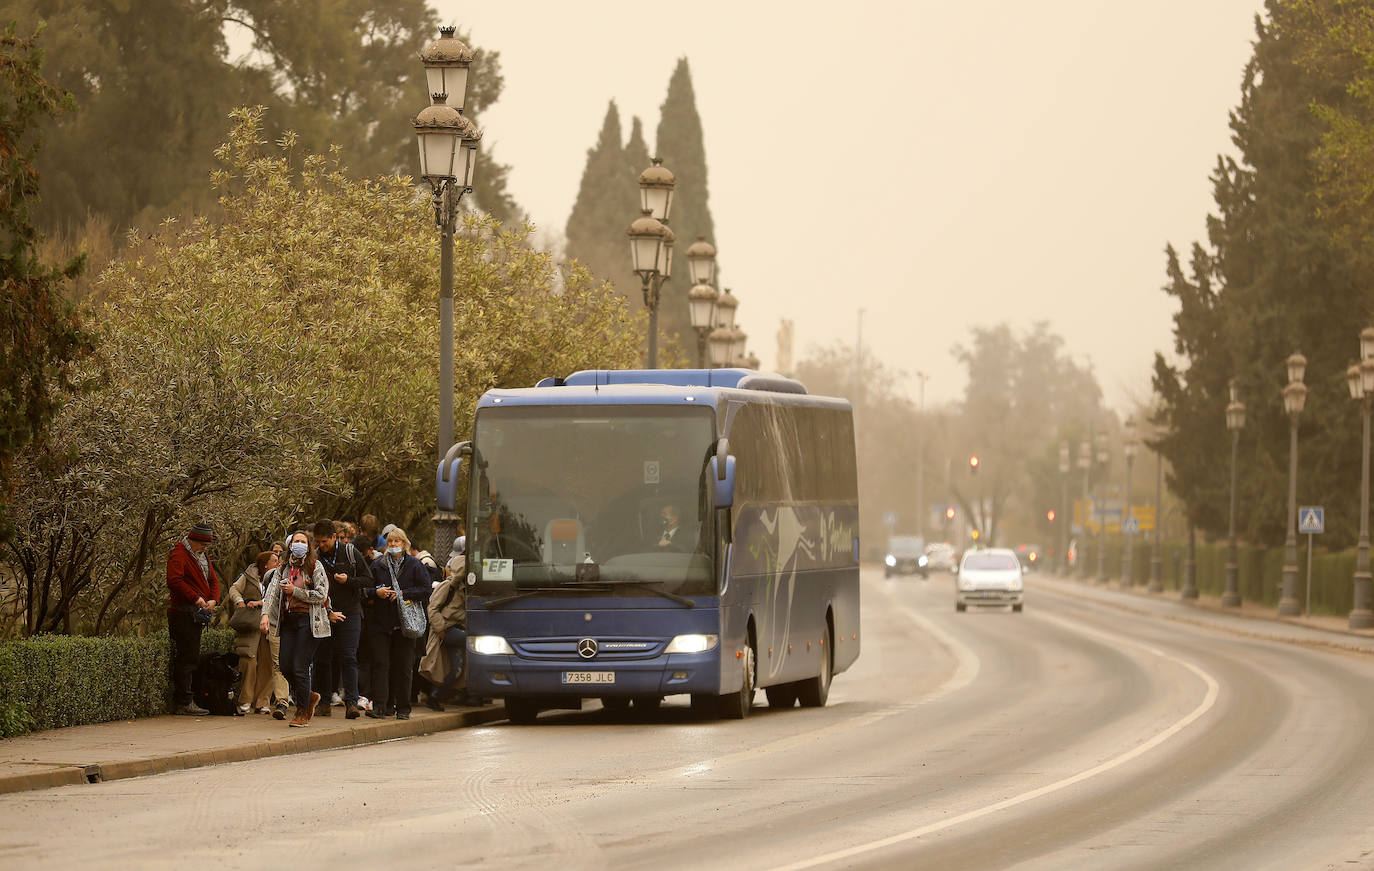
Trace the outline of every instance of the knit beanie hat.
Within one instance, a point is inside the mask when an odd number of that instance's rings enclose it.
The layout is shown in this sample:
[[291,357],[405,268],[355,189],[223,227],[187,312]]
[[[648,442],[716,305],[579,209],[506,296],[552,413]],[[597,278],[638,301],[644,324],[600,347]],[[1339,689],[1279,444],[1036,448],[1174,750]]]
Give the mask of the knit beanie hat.
[[200,523],[192,526],[186,537],[193,541],[208,543],[214,542],[215,538],[214,532],[208,524]]

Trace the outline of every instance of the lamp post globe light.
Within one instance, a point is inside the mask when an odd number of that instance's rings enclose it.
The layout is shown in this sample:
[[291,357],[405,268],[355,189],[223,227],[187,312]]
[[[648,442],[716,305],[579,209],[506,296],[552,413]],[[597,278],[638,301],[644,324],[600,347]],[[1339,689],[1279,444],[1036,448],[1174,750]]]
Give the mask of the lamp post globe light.
[[1069,442],[1065,441],[1059,445],[1058,454],[1058,469],[1061,480],[1061,497],[1059,503],[1058,519],[1060,523],[1058,549],[1058,570],[1061,575],[1067,572],[1067,529],[1069,521],[1067,498],[1068,476],[1071,470]]
[[[1097,567],[1097,583],[1103,583],[1107,582],[1106,561],[1106,541],[1105,504],[1098,499],[1094,499],[1098,504],[1099,529],[1098,534],[1099,541]],[[1107,434],[1104,432],[1097,435],[1097,441],[1096,460],[1099,466],[1106,467],[1110,459]]]
[[1226,425],[1232,436],[1228,556],[1225,568],[1225,588],[1221,601],[1223,607],[1240,607],[1241,599],[1238,588],[1238,565],[1236,531],[1238,446],[1241,432],[1245,425],[1246,405],[1239,400],[1237,383],[1233,380],[1229,384],[1230,400],[1225,412]]
[[1123,552],[1120,582],[1121,588],[1129,588],[1133,586],[1132,564],[1133,534],[1128,528],[1132,515],[1132,505],[1131,498],[1133,463],[1138,450],[1134,422],[1127,422],[1123,452],[1126,462],[1126,482],[1122,513]]
[[[1077,467],[1083,472],[1083,488],[1081,528],[1081,534],[1085,542],[1087,537],[1087,525],[1090,500],[1090,480],[1092,461],[1092,446],[1090,437],[1085,437],[1080,444],[1077,459]],[[1080,545],[1076,556],[1079,572],[1079,577],[1086,579],[1088,570],[1086,560],[1082,559],[1082,546]]]
[[[459,203],[464,193],[471,192],[475,175],[476,157],[482,134],[460,111],[465,101],[469,67],[474,55],[455,35],[456,27],[441,27],[440,38],[426,46],[419,56],[426,70],[426,83],[433,102],[412,120],[417,138],[421,177],[431,185],[436,224],[440,235],[440,391],[437,449],[438,460],[443,463],[453,444],[453,359],[454,355],[453,238]],[[457,531],[458,516],[454,512],[440,511],[434,517],[434,553],[449,554]]]
[[704,369],[708,366],[707,338],[716,321],[716,305],[719,295],[714,286],[716,259],[716,248],[699,235],[696,240],[686,251],[690,275],[693,285],[688,294],[689,320],[698,338],[698,365]]
[[735,326],[739,301],[733,294],[731,288],[725,288],[716,301],[716,312],[718,325],[728,330],[733,330]]
[[1279,616],[1295,616],[1302,612],[1297,598],[1298,575],[1297,558],[1297,522],[1296,487],[1299,419],[1305,404],[1307,389],[1303,382],[1307,359],[1299,353],[1295,353],[1286,359],[1286,368],[1289,381],[1282,391],[1284,410],[1290,421],[1290,449],[1289,480],[1284,564],[1282,571],[1282,586],[1278,612]]
[[627,231],[631,246],[633,270],[641,279],[644,302],[649,313],[647,360],[647,369],[657,368],[657,320],[662,284],[670,278],[674,240],[673,232],[667,226],[675,189],[675,178],[672,172],[663,166],[660,159],[654,158],[651,166],[641,173],[638,180],[641,196],[641,217],[635,220]]
[[733,349],[733,339],[732,330],[720,325],[709,334],[708,342],[712,368],[722,368],[728,366],[730,362],[730,356]]
[[1349,628],[1357,629],[1374,627],[1374,604],[1371,600],[1371,577],[1369,559],[1369,520],[1371,399],[1374,395],[1374,328],[1367,328],[1361,332],[1362,363],[1351,365],[1347,371],[1348,384],[1352,398],[1361,403],[1362,431],[1362,451],[1360,507],[1360,522],[1356,569],[1353,580],[1353,606],[1348,619]]

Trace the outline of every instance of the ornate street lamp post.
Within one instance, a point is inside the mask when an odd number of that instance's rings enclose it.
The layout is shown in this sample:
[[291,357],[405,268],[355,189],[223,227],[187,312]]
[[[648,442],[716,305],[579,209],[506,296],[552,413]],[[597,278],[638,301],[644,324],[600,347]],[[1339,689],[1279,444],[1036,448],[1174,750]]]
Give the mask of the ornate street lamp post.
[[1238,588],[1238,563],[1236,529],[1237,491],[1237,470],[1239,438],[1245,424],[1246,405],[1238,400],[1238,387],[1233,379],[1229,385],[1230,401],[1226,408],[1226,425],[1232,436],[1228,560],[1225,567],[1225,588],[1221,601],[1222,606],[1239,608],[1242,603]]
[[[1095,499],[1098,504],[1099,528],[1099,546],[1097,572],[1097,583],[1103,583],[1107,582],[1106,563],[1106,538],[1105,505],[1100,500]],[[1110,459],[1107,434],[1104,432],[1097,435],[1097,447],[1096,458],[1098,465],[1105,468]]]
[[1130,589],[1133,585],[1132,563],[1133,539],[1134,533],[1128,529],[1132,514],[1131,492],[1132,484],[1133,462],[1138,450],[1134,424],[1128,420],[1123,451],[1126,462],[1126,482],[1122,515],[1123,551],[1120,587]]
[[1154,503],[1154,524],[1150,568],[1150,578],[1147,591],[1151,593],[1163,593],[1162,571],[1161,528],[1163,524],[1162,499],[1162,483],[1163,479],[1162,464],[1162,454],[1157,443],[1155,444],[1156,468],[1156,485]]
[[1061,478],[1061,495],[1058,519],[1060,523],[1060,529],[1058,553],[1058,569],[1061,576],[1067,572],[1067,544],[1068,526],[1070,522],[1067,499],[1068,477],[1071,469],[1070,460],[1070,448],[1068,442],[1064,441],[1060,444],[1058,454],[1058,468]]
[[708,367],[707,352],[707,339],[716,319],[716,306],[719,295],[714,286],[716,248],[700,236],[686,251],[693,286],[688,293],[689,315],[691,325],[698,335],[698,365],[702,368]]
[[1349,628],[1360,629],[1374,627],[1374,609],[1371,600],[1371,577],[1369,559],[1369,520],[1371,399],[1374,395],[1374,328],[1366,328],[1361,334],[1362,363],[1350,366],[1347,372],[1348,384],[1352,398],[1361,403],[1362,425],[1362,448],[1360,520],[1356,570],[1354,574],[1354,593],[1353,606],[1348,619]]
[[647,358],[647,369],[657,369],[658,313],[662,284],[670,278],[674,240],[674,235],[667,226],[675,187],[675,179],[672,172],[661,165],[661,159],[654,158],[651,166],[640,174],[638,181],[641,193],[641,217],[635,220],[627,231],[631,246],[633,269],[641,280],[644,301],[649,314]]
[[723,326],[719,326],[709,334],[708,342],[712,368],[722,368],[730,365],[731,355],[733,348],[733,331]]
[[[437,457],[442,462],[453,443],[453,350],[454,314],[453,291],[453,239],[459,201],[473,186],[476,157],[482,134],[461,112],[473,53],[455,37],[456,27],[440,27],[440,38],[428,44],[421,54],[433,103],[417,115],[413,122],[418,142],[421,177],[431,185],[436,225],[440,234],[440,405],[437,438]],[[435,553],[446,559],[456,535],[458,517],[452,512],[439,512],[434,516]]]
[[[1092,462],[1092,447],[1090,438],[1084,438],[1080,444],[1077,459],[1077,465],[1083,474],[1083,486],[1081,534],[1082,540],[1086,543],[1088,532],[1087,524],[1090,499],[1090,477]],[[1081,543],[1075,557],[1078,566],[1080,578],[1086,579],[1088,571],[1087,562],[1083,558]]]
[[1282,571],[1282,588],[1278,611],[1279,616],[1296,616],[1302,611],[1297,598],[1298,575],[1297,558],[1297,532],[1296,482],[1298,455],[1298,432],[1299,418],[1304,408],[1307,390],[1303,382],[1307,359],[1299,353],[1294,353],[1285,361],[1289,382],[1282,391],[1284,408],[1290,422],[1290,459],[1285,551],[1285,559]]

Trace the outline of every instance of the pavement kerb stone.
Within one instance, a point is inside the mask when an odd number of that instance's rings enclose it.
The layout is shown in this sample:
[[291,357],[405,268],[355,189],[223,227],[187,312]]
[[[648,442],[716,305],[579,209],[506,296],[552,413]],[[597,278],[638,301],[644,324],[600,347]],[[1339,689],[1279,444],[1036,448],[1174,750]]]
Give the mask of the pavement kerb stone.
[[388,720],[354,725],[349,729],[293,735],[273,740],[124,761],[97,763],[85,766],[64,766],[42,771],[0,776],[0,794],[103,781],[117,780],[220,764],[358,746],[458,729],[504,719],[506,715],[500,706],[449,712],[414,720]]

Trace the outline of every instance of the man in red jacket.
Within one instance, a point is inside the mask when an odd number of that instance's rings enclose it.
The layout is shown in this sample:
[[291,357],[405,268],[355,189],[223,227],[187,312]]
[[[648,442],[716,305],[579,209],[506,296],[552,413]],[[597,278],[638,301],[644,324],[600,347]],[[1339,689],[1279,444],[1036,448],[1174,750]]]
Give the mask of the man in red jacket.
[[175,713],[180,715],[203,716],[210,712],[195,703],[192,691],[192,679],[198,663],[202,630],[208,621],[201,622],[215,606],[220,586],[219,579],[204,552],[214,540],[213,530],[206,524],[196,524],[172,550],[167,563],[167,581],[169,592],[168,623],[171,647]]

